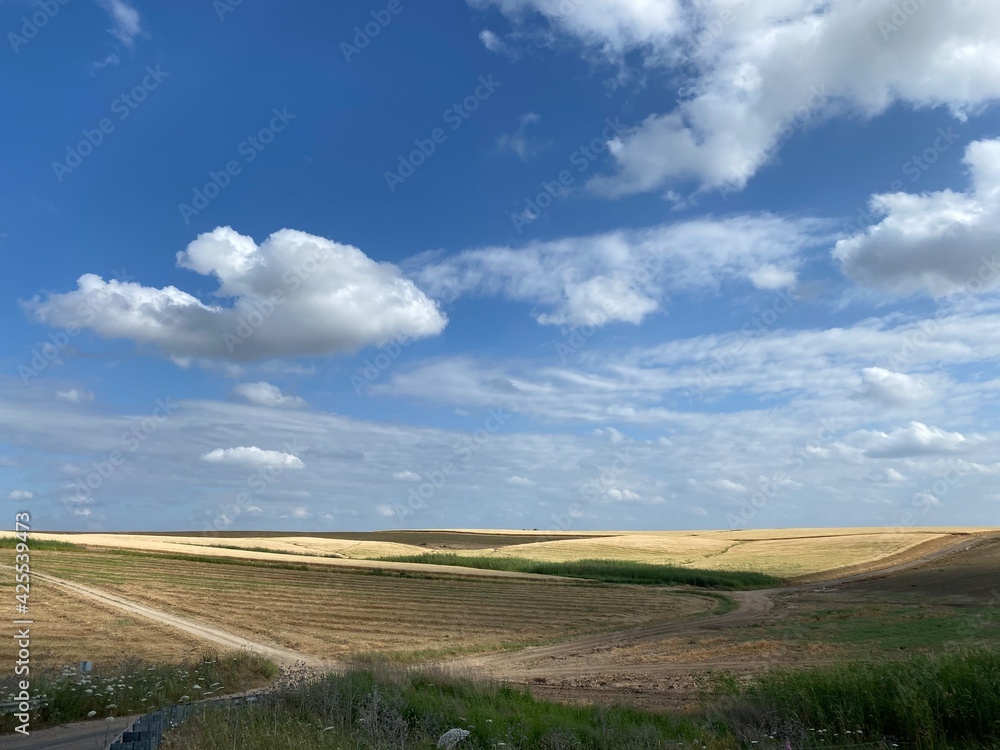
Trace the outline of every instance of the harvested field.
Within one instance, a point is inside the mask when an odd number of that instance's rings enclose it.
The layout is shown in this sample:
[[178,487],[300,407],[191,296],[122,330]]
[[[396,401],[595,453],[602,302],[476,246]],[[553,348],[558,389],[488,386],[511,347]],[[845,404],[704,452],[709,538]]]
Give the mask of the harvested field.
[[[181,662],[206,650],[206,644],[200,640],[141,618],[127,615],[116,609],[103,606],[34,577],[31,584],[29,617],[35,622],[32,626],[32,663],[38,667],[60,667],[86,660],[102,663],[116,663],[128,657],[153,662]],[[16,652],[16,642],[9,637],[0,639],[0,663],[13,664]],[[0,589],[5,601],[14,601],[13,576],[5,576],[4,586]]]
[[496,649],[706,614],[718,608],[719,600],[650,587],[614,586],[554,580],[416,577],[316,569],[292,570],[252,565],[221,565],[203,562],[86,551],[82,552],[35,552],[34,563],[39,571],[109,591],[162,610],[213,625],[252,640],[272,643],[328,660],[360,652],[386,653],[407,658]]
[[930,564],[889,576],[848,584],[843,587],[844,592],[876,594],[897,598],[926,601],[927,597],[957,605],[992,606],[1000,619],[1000,539],[994,539],[983,543],[969,551],[942,558]]
[[888,558],[900,563],[917,557],[935,545],[947,546],[960,537],[986,533],[986,528],[911,528],[905,529],[861,528],[857,529],[803,529],[685,532],[616,532],[564,534],[518,531],[416,531],[322,534],[273,534],[258,532],[235,532],[210,536],[195,534],[34,534],[38,538],[52,538],[84,545],[219,557],[241,557],[300,563],[305,555],[312,556],[311,563],[335,566],[351,565],[403,569],[399,564],[374,562],[378,558],[419,555],[431,551],[449,551],[459,555],[520,557],[549,562],[603,559],[673,565],[713,570],[752,571],[783,577],[808,576],[822,577],[828,571],[858,572],[879,567]]
[[[497,549],[493,554],[556,562],[587,559],[609,559],[666,564],[712,570],[754,571],[783,577],[812,574],[857,565],[868,564],[935,540],[947,540],[955,535],[946,533],[922,532],[893,533],[885,531],[853,534],[809,535],[743,540],[729,538],[721,532],[713,535],[637,534],[525,544]],[[459,552],[470,555],[482,553]]]

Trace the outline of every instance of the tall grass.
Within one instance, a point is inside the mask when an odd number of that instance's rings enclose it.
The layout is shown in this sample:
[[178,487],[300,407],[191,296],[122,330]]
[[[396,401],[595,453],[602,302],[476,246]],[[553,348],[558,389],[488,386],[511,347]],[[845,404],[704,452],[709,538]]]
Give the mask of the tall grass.
[[[274,662],[247,651],[241,651],[220,655],[210,651],[198,659],[180,665],[150,665],[134,659],[107,665],[96,664],[92,673],[78,673],[75,668],[47,671],[31,671],[31,692],[33,696],[44,697],[43,703],[32,711],[31,726],[35,728],[86,719],[145,713],[167,705],[255,688],[269,683],[277,676],[278,670]],[[0,680],[0,702],[13,701],[17,689],[15,677]],[[11,714],[0,714],[0,734],[12,732],[17,723]]]
[[[31,551],[42,550],[79,550],[84,549],[79,545],[62,541],[37,539],[29,536],[28,538],[27,545]],[[15,549],[20,540],[13,536],[0,536],[0,549]]]
[[784,668],[766,673],[745,685],[732,678],[721,681],[719,689],[733,699],[722,711],[738,735],[753,736],[795,724],[808,736],[809,731],[844,737],[884,737],[923,750],[951,747],[1000,747],[1000,652],[989,649],[972,649],[931,655],[917,655],[901,661],[852,662],[803,670]]
[[594,559],[560,562],[548,562],[519,557],[481,556],[462,556],[451,553],[425,553],[423,554],[378,558],[383,561],[433,564],[445,566],[462,566],[482,569],[574,577],[612,583],[659,585],[684,585],[723,590],[739,590],[777,586],[783,583],[782,579],[762,573],[741,571],[717,571],[685,568],[667,565],[618,560]]
[[293,685],[248,707],[218,707],[196,716],[169,738],[165,750],[316,750],[323,748],[366,748],[370,750],[412,750],[434,747],[439,737],[450,728],[465,728],[471,735],[457,746],[462,750],[486,748],[570,750],[651,750],[664,747],[668,738],[672,747],[727,749],[735,745],[693,717],[652,714],[632,709],[571,706],[535,700],[525,689],[435,673],[407,671],[380,663]]

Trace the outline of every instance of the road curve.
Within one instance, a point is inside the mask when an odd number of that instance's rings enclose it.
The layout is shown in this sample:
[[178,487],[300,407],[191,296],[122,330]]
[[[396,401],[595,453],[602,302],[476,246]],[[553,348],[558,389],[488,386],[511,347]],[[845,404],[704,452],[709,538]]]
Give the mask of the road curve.
[[[916,558],[879,569],[818,581],[796,584],[779,588],[725,593],[738,605],[732,612],[676,622],[670,622],[636,629],[586,636],[554,644],[483,656],[462,657],[438,664],[443,667],[481,670],[495,677],[524,679],[539,675],[567,677],[600,674],[616,668],[586,660],[587,654],[658,640],[668,636],[688,636],[727,628],[748,626],[762,620],[773,606],[772,595],[807,590],[888,576],[927,564],[943,557],[961,553],[999,536],[994,534],[960,538],[951,544]],[[618,671],[641,672],[681,672],[726,665],[703,662],[669,662],[671,663],[619,666]],[[575,663],[567,663],[572,656],[580,659]]]

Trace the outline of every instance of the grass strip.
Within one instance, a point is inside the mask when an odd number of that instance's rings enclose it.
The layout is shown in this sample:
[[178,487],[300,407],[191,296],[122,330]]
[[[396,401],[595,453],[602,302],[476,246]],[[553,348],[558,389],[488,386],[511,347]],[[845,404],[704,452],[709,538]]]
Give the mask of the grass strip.
[[482,569],[580,578],[618,584],[666,585],[683,585],[722,590],[742,590],[782,586],[783,579],[762,573],[743,571],[725,571],[705,570],[666,565],[617,560],[594,559],[560,562],[548,562],[519,557],[481,556],[463,556],[451,553],[423,553],[425,554],[377,558],[385,562],[419,563],[446,566],[459,566]]

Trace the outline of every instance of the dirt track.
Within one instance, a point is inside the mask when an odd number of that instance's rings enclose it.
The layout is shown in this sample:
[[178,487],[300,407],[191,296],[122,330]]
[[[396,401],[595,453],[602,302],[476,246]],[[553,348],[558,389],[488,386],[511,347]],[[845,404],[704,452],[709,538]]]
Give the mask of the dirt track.
[[[630,685],[640,691],[658,686],[649,683],[652,676],[667,679],[667,689],[690,687],[690,680],[678,682],[677,677],[708,669],[741,668],[758,665],[754,661],[703,660],[692,661],[676,660],[626,664],[617,659],[623,650],[638,646],[654,644],[666,638],[705,638],[724,631],[751,626],[762,621],[771,609],[775,595],[882,579],[907,571],[914,572],[945,557],[962,560],[961,553],[976,547],[992,550],[1000,548],[997,537],[967,537],[945,547],[931,550],[921,557],[884,568],[817,583],[802,584],[778,589],[727,593],[737,606],[732,611],[699,619],[665,623],[630,630],[586,636],[550,645],[532,647],[507,653],[462,658],[440,663],[445,667],[486,673],[494,677],[552,687],[553,681],[576,692],[629,689]],[[221,629],[170,614],[101,590],[45,574],[35,573],[37,577],[81,595],[175,628],[226,648],[250,648],[285,665],[300,663],[313,668],[336,668],[335,664],[274,644],[251,641]]]
[[[528,684],[535,693],[551,698],[596,701],[621,700],[624,694],[631,693],[629,703],[650,707],[685,706],[695,693],[701,675],[718,670],[748,671],[767,666],[772,659],[742,658],[738,660],[718,658],[684,660],[683,654],[671,654],[669,659],[656,659],[654,650],[666,640],[689,639],[693,647],[714,635],[759,624],[772,609],[774,597],[798,592],[884,585],[884,581],[908,577],[925,578],[929,567],[947,559],[949,567],[960,565],[971,554],[1000,558],[1000,537],[979,535],[926,549],[922,556],[897,563],[885,568],[846,575],[820,582],[803,583],[778,589],[728,593],[738,607],[726,614],[626,631],[595,635],[547,646],[529,648],[514,652],[451,661],[446,666],[483,673],[493,678]],[[654,652],[651,662],[635,663],[636,648]],[[827,662],[831,657],[819,655],[808,659],[811,664]],[[946,575],[940,574],[941,586],[947,586]],[[997,565],[991,568],[995,582]]]
[[228,649],[250,649],[283,665],[290,665],[301,663],[311,667],[322,667],[326,664],[312,656],[276,645],[250,641],[217,628],[176,616],[94,588],[45,574],[34,572],[33,577],[62,587],[77,594],[177,629]]

